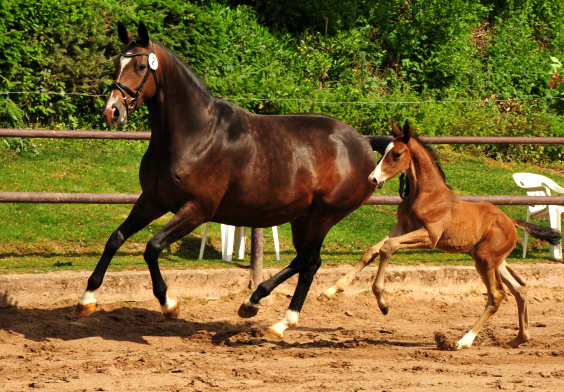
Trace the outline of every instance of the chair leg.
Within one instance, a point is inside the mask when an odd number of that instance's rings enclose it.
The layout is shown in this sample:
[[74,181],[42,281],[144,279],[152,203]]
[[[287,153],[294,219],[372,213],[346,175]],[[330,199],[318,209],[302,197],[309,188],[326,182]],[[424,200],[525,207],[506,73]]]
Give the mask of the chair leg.
[[280,261],[280,254],[278,236],[278,231],[276,226],[275,226],[273,227],[272,228],[273,236],[275,249],[276,259],[278,261]]
[[239,259],[243,259],[245,255],[246,230],[246,227],[235,227],[234,234],[234,240],[235,248],[234,253],[236,258]]
[[[552,228],[557,230],[561,232],[561,216],[554,211],[549,211],[549,226]],[[562,242],[555,246],[549,244],[549,253],[550,257],[557,259],[562,259]]]
[[222,258],[224,261],[231,262],[233,253],[233,244],[235,227],[227,225],[221,224],[222,242]]
[[210,222],[206,222],[204,226],[204,230],[203,234],[202,239],[199,256],[199,260],[203,259],[203,257],[206,241],[208,235],[209,223]]
[[[529,236],[528,232],[525,231],[524,235],[523,246],[523,252],[522,257],[524,258],[526,257],[527,247]],[[526,222],[530,222],[530,215],[529,211],[527,211]]]

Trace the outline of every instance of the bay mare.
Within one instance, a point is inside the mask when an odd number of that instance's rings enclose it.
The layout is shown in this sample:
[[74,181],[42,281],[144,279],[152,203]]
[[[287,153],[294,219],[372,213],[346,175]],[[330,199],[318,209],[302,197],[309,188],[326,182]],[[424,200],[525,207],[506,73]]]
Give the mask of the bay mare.
[[537,238],[557,245],[562,236],[558,231],[511,218],[492,204],[484,202],[464,202],[445,184],[445,176],[433,151],[422,144],[413,134],[407,120],[402,131],[392,123],[393,141],[388,146],[381,161],[370,175],[370,181],[379,188],[398,174],[403,173],[407,178],[408,183],[397,213],[398,222],[384,239],[369,249],[353,269],[318,298],[324,302],[336,293],[344,290],[361,270],[379,256],[380,262],[372,288],[381,311],[385,315],[390,311],[384,296],[384,280],[386,264],[393,253],[400,249],[438,249],[450,253],[468,252],[475,261],[475,266],[487,289],[487,304],[484,312],[468,333],[450,348],[457,349],[470,347],[479,330],[498,309],[506,295],[504,284],[515,297],[518,307],[519,329],[518,336],[508,344],[516,347],[530,339],[525,280],[507,265],[505,260],[517,243],[516,225]]
[[179,313],[177,301],[167,296],[167,287],[159,271],[158,258],[163,249],[208,221],[237,226],[268,227],[290,222],[296,255],[290,265],[260,285],[239,308],[240,317],[252,317],[258,312],[260,300],[269,295],[274,288],[295,274],[299,274],[297,288],[283,319],[268,330],[271,334],[282,338],[284,329],[295,325],[314,276],[321,263],[320,250],[325,236],[333,226],[364,203],[376,188],[367,178],[376,165],[373,149],[383,152],[390,140],[389,136],[366,139],[349,126],[329,116],[314,114],[271,116],[253,114],[225,100],[213,96],[194,71],[170,51],[150,39],[145,25],[141,23],[135,38],[120,22],[117,32],[125,47],[116,61],[116,79],[104,109],[107,122],[113,126],[126,124],[128,115],[144,103],[148,108],[152,137],[141,163],[139,175],[142,193],[126,220],[113,232],[77,306],[77,313],[84,317],[94,312],[97,303],[93,293],[101,286],[106,271],[114,255],[126,239],[169,211],[176,215],[148,242],[144,255],[152,280],[154,293],[167,319],[176,319]]

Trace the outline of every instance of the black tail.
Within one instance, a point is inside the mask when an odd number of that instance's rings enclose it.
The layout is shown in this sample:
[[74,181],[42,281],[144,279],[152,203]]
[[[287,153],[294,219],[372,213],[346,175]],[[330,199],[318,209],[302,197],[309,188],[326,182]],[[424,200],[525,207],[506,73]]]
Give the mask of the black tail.
[[391,136],[387,136],[379,135],[377,136],[367,136],[368,141],[369,141],[373,151],[376,151],[383,155],[387,147],[393,139]]
[[517,219],[512,219],[513,223],[518,227],[525,230],[534,237],[547,242],[552,245],[558,245],[561,240],[561,233],[557,230],[545,226],[537,225]]

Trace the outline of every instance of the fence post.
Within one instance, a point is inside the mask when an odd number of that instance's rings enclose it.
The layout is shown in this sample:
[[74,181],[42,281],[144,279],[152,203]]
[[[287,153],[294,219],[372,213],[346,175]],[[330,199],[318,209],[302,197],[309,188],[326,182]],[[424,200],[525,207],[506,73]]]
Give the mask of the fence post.
[[263,228],[251,228],[251,258],[250,262],[251,266],[251,279],[250,288],[254,291],[262,281],[263,253],[263,243],[264,237],[263,232]]

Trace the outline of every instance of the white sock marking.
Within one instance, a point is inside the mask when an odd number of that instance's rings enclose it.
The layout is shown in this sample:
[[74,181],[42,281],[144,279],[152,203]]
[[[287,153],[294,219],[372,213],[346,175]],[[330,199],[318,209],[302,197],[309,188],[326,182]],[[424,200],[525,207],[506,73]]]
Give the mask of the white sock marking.
[[177,303],[177,301],[173,299],[171,300],[167,295],[166,304],[161,307],[163,313],[169,313],[176,307]]
[[79,301],[78,301],[80,305],[86,305],[97,302],[94,296],[94,293],[95,292],[86,290],[83,294],[79,299]]
[[289,327],[293,327],[293,326],[297,325],[299,314],[298,312],[288,309],[285,314],[282,320],[270,327],[270,329],[276,332],[281,337],[283,336],[283,332]]
[[458,341],[457,345],[457,349],[469,348],[472,344],[476,336],[472,331],[469,331],[463,338]]

